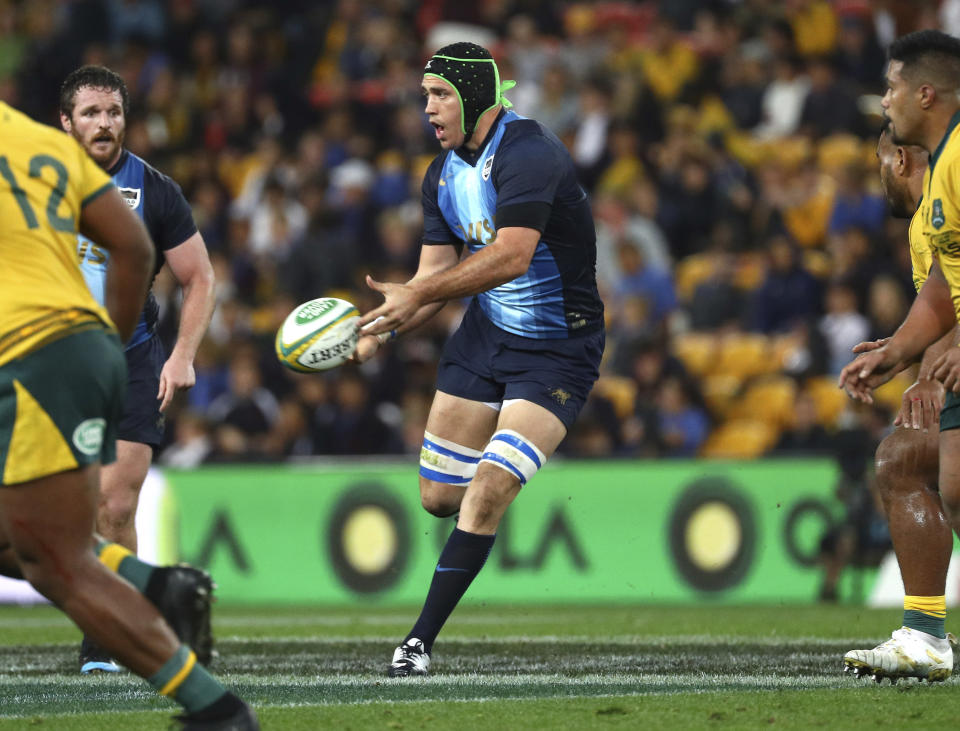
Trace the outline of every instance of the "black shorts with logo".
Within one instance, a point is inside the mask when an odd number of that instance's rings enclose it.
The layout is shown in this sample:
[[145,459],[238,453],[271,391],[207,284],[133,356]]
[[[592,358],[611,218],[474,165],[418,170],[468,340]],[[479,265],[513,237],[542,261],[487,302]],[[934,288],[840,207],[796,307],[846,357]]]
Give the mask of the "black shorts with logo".
[[445,393],[470,400],[488,403],[499,403],[511,399],[522,399],[538,404],[556,415],[568,429],[575,421],[599,375],[599,367],[605,343],[605,334],[603,330],[567,339],[537,339],[518,336],[495,327],[474,301],[468,309],[460,326],[446,344],[439,364],[437,389]]

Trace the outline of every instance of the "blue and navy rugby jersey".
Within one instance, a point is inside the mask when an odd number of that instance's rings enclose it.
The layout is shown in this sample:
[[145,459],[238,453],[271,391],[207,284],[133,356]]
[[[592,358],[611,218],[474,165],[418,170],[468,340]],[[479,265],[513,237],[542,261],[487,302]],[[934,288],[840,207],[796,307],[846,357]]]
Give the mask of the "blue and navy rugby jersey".
[[596,233],[587,197],[577,180],[573,163],[561,140],[537,122],[504,109],[477,152],[463,148],[442,152],[430,165],[423,181],[424,244],[466,244],[473,253],[495,240],[498,228],[517,226],[536,229],[542,233],[527,273],[476,297],[487,317],[498,327],[513,334],[536,339],[568,338],[598,330],[603,326],[603,306],[596,286]]
[[[178,184],[129,151],[124,150],[116,164],[108,172],[123,198],[144,222],[157,250],[154,277],[165,261],[163,252],[182,244],[198,230],[193,220],[190,208]],[[82,271],[89,289],[100,304],[105,304],[105,290],[109,253],[82,236],[78,236],[78,251]],[[151,290],[134,333],[126,347],[129,349],[147,340],[155,331],[158,318],[158,304]]]

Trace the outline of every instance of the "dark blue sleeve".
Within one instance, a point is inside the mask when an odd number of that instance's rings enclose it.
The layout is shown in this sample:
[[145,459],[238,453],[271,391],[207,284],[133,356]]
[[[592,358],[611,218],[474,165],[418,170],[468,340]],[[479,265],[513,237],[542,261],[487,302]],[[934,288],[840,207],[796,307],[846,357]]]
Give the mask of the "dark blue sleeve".
[[144,175],[144,194],[145,200],[144,221],[158,251],[165,251],[180,245],[196,233],[198,229],[192,217],[192,213],[179,185],[169,177],[151,168],[146,168]]
[[439,155],[431,164],[425,174],[422,187],[423,231],[423,244],[427,245],[438,244],[458,244],[462,243],[451,230],[442,215],[438,201],[438,191],[445,155]]
[[555,144],[540,134],[522,134],[511,140],[505,140],[496,154],[492,174],[497,193],[496,228],[519,226],[536,229],[542,233],[546,226],[557,191],[565,170],[565,162]]

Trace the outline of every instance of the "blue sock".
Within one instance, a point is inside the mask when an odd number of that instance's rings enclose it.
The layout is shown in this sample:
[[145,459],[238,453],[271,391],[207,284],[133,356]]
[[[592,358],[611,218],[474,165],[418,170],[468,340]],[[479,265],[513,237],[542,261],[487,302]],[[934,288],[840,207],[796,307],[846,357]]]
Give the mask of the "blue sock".
[[426,652],[431,652],[432,645],[447,619],[483,566],[493,546],[495,535],[478,535],[455,528],[449,538],[440,556],[423,609],[416,623],[406,639],[415,638],[422,640]]

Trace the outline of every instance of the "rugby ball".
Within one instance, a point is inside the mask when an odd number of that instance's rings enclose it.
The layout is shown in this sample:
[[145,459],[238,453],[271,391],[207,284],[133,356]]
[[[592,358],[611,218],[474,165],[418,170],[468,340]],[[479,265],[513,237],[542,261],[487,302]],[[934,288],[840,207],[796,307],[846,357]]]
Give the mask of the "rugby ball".
[[311,372],[328,370],[342,364],[353,354],[360,336],[356,324],[359,319],[359,312],[353,304],[344,300],[328,297],[311,300],[300,305],[289,314],[277,333],[275,341],[276,355],[283,365],[297,372]]

